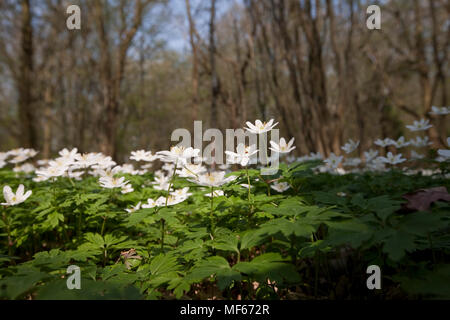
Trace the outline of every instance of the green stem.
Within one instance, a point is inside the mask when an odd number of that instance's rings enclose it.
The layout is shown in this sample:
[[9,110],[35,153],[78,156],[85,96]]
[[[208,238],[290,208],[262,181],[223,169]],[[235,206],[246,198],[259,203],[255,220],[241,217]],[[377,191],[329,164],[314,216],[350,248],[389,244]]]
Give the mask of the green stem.
[[104,254],[103,265],[104,268],[106,266],[107,258],[107,250],[105,246],[104,250]]
[[248,167],[246,167],[246,171],[248,186],[248,200],[250,206],[250,191],[251,187],[249,174]]
[[81,228],[82,214],[82,210],[80,210],[78,217],[78,227],[77,236],[80,237],[81,235]]
[[[165,206],[167,209],[168,204],[168,200],[170,195],[170,190],[173,184],[176,173],[178,161],[178,159],[175,164],[173,172],[169,185],[166,198]],[[161,221],[161,251],[163,251],[164,245],[165,227],[165,221],[163,218]]]
[[166,200],[165,205],[166,208],[168,204],[168,199],[170,195],[170,191],[171,187],[172,187],[176,172],[177,166],[178,161],[176,161],[172,176],[171,178],[167,192]]
[[249,174],[248,167],[246,167],[247,180],[248,184],[248,202],[250,207],[249,216],[250,217],[253,213],[254,208],[253,207],[253,203],[251,201],[251,186]]
[[161,219],[161,251],[163,251],[164,247],[164,243],[165,229],[164,231],[165,227],[165,220],[163,219]]
[[101,236],[103,236],[105,225],[107,217],[103,217],[103,221],[101,231]]
[[215,229],[214,216],[213,202],[214,196],[214,188],[215,187],[211,186],[211,190],[210,205],[211,203],[210,210],[211,228],[211,234],[213,237],[214,239],[214,227]]
[[53,205],[55,205],[56,201],[56,188],[55,184],[57,179],[56,176],[54,179],[53,177],[52,189],[53,201]]
[[11,236],[10,225],[7,217],[6,212],[8,206],[5,206],[2,217],[4,222],[6,226],[7,231],[7,235],[8,239],[7,238],[8,244],[8,256],[12,256],[13,255],[12,248],[12,243]]

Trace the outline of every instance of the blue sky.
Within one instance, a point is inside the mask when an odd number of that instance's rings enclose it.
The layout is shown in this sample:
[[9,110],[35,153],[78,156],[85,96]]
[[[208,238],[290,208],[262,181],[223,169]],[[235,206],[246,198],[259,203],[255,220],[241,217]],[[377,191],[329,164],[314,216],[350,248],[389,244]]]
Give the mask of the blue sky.
[[[168,48],[182,52],[186,50],[190,50],[188,34],[188,23],[186,13],[185,0],[171,0],[169,3],[169,9],[172,13],[171,17],[172,21],[169,22],[169,27],[163,33],[164,38],[168,41]],[[210,0],[191,0],[191,11],[196,21],[196,26],[200,33],[207,30],[207,25],[209,17]],[[221,16],[234,3],[242,3],[242,0],[217,0],[217,18]],[[194,12],[198,9],[197,13]]]

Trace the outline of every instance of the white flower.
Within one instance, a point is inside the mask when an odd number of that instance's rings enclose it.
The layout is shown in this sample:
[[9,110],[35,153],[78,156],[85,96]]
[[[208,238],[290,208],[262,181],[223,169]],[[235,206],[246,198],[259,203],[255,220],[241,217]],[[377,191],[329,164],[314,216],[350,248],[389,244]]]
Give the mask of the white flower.
[[126,184],[126,185],[122,187],[121,193],[123,194],[127,194],[133,192],[134,190],[131,184]]
[[190,181],[198,184],[203,186],[214,187],[219,187],[236,179],[238,177],[234,176],[231,176],[227,178],[224,177],[226,173],[227,172],[221,171],[214,171],[216,172],[205,173],[207,174],[199,175],[195,180],[187,179]]
[[282,193],[290,188],[290,185],[286,182],[274,182],[270,187],[274,190],[280,193]]
[[136,206],[132,206],[131,209],[124,209],[129,213],[133,213],[139,210],[140,210],[141,206],[141,202],[139,202]]
[[88,153],[86,154],[76,154],[73,158],[77,161],[74,163],[74,167],[79,168],[87,168],[94,165],[98,163],[99,158],[99,154],[97,153]]
[[160,156],[160,160],[164,162],[167,162],[176,163],[180,165],[186,165],[188,159],[198,157],[199,155],[200,150],[199,149],[195,149],[191,147],[186,148],[182,146],[173,146],[175,147],[171,147],[170,151],[160,151],[155,154],[159,156]]
[[156,202],[158,206],[165,206],[167,201],[167,206],[172,206],[180,203],[186,200],[189,197],[179,197],[171,195],[169,195],[168,198],[164,197],[162,197],[158,198]]
[[38,177],[42,177],[42,179],[48,180],[48,179],[62,176],[64,175],[67,169],[67,167],[57,166],[53,166],[55,167],[50,166],[50,167],[38,170],[35,172]]
[[402,154],[393,155],[392,152],[388,152],[387,156],[385,157],[379,157],[382,162],[394,165],[397,164],[404,162],[407,159],[402,158]]
[[147,203],[142,205],[142,208],[146,209],[153,208],[157,206],[158,206],[157,202],[150,198],[147,201]]
[[416,152],[413,149],[411,152],[411,159],[416,160],[423,159],[425,156]]
[[359,146],[360,142],[361,141],[354,142],[351,138],[345,145],[340,148],[348,154],[354,151]]
[[287,144],[285,138],[281,138],[279,144],[275,143],[274,141],[270,141],[270,145],[273,147],[269,148],[269,149],[277,153],[283,153],[281,154],[289,153],[296,148],[293,144],[295,140],[295,138],[292,138]]
[[8,157],[9,156],[8,153],[4,152],[0,152],[0,161],[5,161]]
[[158,156],[154,155],[153,155],[151,151],[140,150],[131,152],[132,157],[131,155],[130,159],[132,160],[139,161],[151,162],[154,161],[159,158]]
[[374,141],[374,144],[381,147],[386,147],[390,145],[393,145],[395,142],[393,140],[389,138],[386,138],[382,140],[380,139],[378,139]]
[[175,197],[186,197],[186,198],[192,195],[192,193],[189,193],[189,187],[184,187],[184,188],[176,190],[169,194]]
[[254,187],[247,184],[241,184],[239,185],[247,189],[250,188]]
[[155,176],[155,181],[151,183],[154,185],[154,189],[157,190],[163,190],[167,191],[169,187],[171,177],[163,175],[159,175],[161,176]]
[[169,175],[172,175],[173,171],[175,167],[176,166],[172,163],[165,163],[162,167],[163,170],[167,171]]
[[97,159],[97,163],[92,165],[92,168],[95,169],[107,169],[116,166],[117,163],[115,161],[114,162],[110,156],[105,156],[101,154],[99,154]]
[[327,164],[326,165],[327,168],[336,169],[342,161],[343,160],[343,156],[337,156],[333,153],[331,153],[329,157],[323,161]]
[[274,190],[280,193],[282,193],[290,188],[289,184],[286,182],[274,182],[270,187]]
[[[442,157],[446,159],[449,159],[450,157],[450,150],[446,149],[448,150],[443,149],[439,149],[438,152],[438,154]],[[448,137],[447,140],[447,144],[450,148],[450,137]]]
[[177,169],[176,174],[183,178],[191,178],[195,177],[200,174],[206,171],[206,169],[203,165],[199,164],[187,164],[181,169]]
[[96,175],[103,177],[112,177],[117,174],[122,173],[122,167],[118,166],[116,166],[116,167],[104,169],[99,169],[95,171]]
[[99,179],[100,184],[103,188],[112,189],[117,188],[121,188],[125,187],[128,183],[128,181],[125,181],[125,177],[123,177],[117,178],[108,176],[104,176]]
[[82,171],[74,171],[71,169],[69,169],[66,173],[65,177],[66,176],[69,177],[69,178],[77,180],[81,180],[81,176],[85,173]]
[[4,198],[6,202],[5,203],[1,203],[1,205],[6,206],[14,206],[20,204],[24,202],[31,196],[32,192],[31,190],[26,192],[24,195],[25,190],[23,185],[21,184],[20,184],[16,192],[17,193],[13,193],[11,188],[8,186],[3,187],[3,192]]
[[346,197],[347,195],[347,194],[343,192],[339,192],[338,191],[337,196],[342,197]]
[[80,155],[78,154],[78,150],[79,149],[75,148],[69,151],[67,148],[62,149],[64,150],[59,151],[60,158],[62,158],[70,161],[71,163],[74,162],[77,155]]
[[398,149],[405,147],[410,145],[410,142],[407,142],[404,137],[405,136],[401,136],[397,141],[393,141],[393,143],[392,144]]
[[7,162],[3,160],[0,160],[0,169],[6,166],[7,164]]
[[442,107],[432,106],[432,111],[428,113],[432,115],[445,115],[450,114],[450,107]]
[[[25,163],[24,165],[18,166],[13,169],[14,172],[19,172],[30,173],[35,171],[36,169],[33,165],[29,163]],[[0,164],[0,169],[1,167],[1,162]]]
[[409,130],[414,132],[419,131],[424,131],[432,127],[433,126],[429,124],[429,120],[423,119],[422,119],[419,121],[414,120],[413,125],[406,125],[406,128],[410,129]]
[[124,165],[118,167],[120,168],[120,173],[124,174],[137,175],[141,172],[139,170],[135,170],[133,165],[131,164],[122,164]]
[[307,157],[307,160],[322,160],[323,158],[322,154],[319,152],[315,153],[311,152],[309,156],[305,156]]
[[208,193],[204,195],[207,197],[217,197],[224,196],[224,192],[221,190],[214,190],[213,193]]
[[377,157],[378,153],[378,151],[370,149],[369,151],[365,152],[364,151],[364,155],[366,162],[370,162]]
[[25,161],[29,159],[29,156],[26,154],[20,154],[16,156],[13,159],[9,160],[10,163],[17,164]]
[[260,134],[271,131],[278,123],[273,124],[274,120],[275,119],[271,119],[268,123],[259,121],[261,120],[256,120],[254,125],[248,121],[246,123],[248,127],[249,128],[245,127],[244,129],[252,133],[256,134]]
[[146,170],[150,169],[154,166],[153,165],[152,163],[148,163],[141,165],[141,169]]
[[239,164],[244,167],[248,165],[252,156],[256,154],[259,151],[256,149],[256,145],[248,146],[243,145],[245,144],[240,143],[237,147],[237,152],[235,153],[231,151],[225,151],[228,157],[228,159],[227,159],[230,163],[234,163]]
[[355,167],[359,165],[360,163],[361,165],[361,159],[359,158],[347,158],[343,164],[345,166],[351,166]]
[[55,169],[60,169],[66,171],[73,162],[72,160],[65,158],[58,158],[54,160],[50,160],[48,163],[48,167],[51,167]]
[[413,139],[409,141],[409,144],[414,146],[417,147],[426,147],[433,144],[429,141],[429,137],[427,136],[426,136],[423,138],[422,138],[419,136],[417,136],[416,139]]
[[37,176],[31,179],[35,182],[41,182],[46,181],[50,178],[48,178],[44,176]]
[[387,168],[385,168],[385,164],[383,160],[381,158],[383,157],[378,157],[374,159],[371,162],[367,163],[367,167],[369,170],[378,171],[383,171]]
[[42,166],[47,166],[50,160],[48,159],[41,159],[43,160],[38,160],[37,163],[37,165]]
[[13,156],[14,158],[10,160],[8,160],[9,162],[15,164],[23,162],[31,158],[32,158],[38,154],[38,152],[33,149],[28,149],[20,148],[18,149],[14,149],[7,152],[7,156]]

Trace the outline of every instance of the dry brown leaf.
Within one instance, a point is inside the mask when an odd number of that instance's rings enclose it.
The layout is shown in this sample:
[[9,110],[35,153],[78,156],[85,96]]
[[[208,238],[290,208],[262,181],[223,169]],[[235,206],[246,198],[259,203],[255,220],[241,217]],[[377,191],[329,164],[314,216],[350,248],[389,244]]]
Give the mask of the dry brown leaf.
[[425,211],[429,209],[432,203],[440,200],[446,201],[450,201],[450,195],[447,191],[446,187],[442,186],[443,187],[437,187],[426,189],[420,189],[414,192],[406,194],[401,197],[409,201],[404,207],[410,210]]

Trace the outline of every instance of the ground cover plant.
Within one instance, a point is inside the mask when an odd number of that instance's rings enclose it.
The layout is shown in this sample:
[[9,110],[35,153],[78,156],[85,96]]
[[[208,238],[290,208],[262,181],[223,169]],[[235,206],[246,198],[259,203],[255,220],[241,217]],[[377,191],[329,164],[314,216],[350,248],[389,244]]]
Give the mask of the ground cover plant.
[[[411,299],[418,298],[429,299],[450,298],[450,254],[449,151],[425,148],[428,154],[420,158],[416,152],[407,160],[397,150],[407,146],[423,147],[428,145],[426,137],[409,141],[386,139],[374,142],[378,149],[365,152],[363,159],[333,155],[323,160],[319,153],[297,158],[285,156],[294,149],[293,140],[270,141],[271,150],[286,157],[274,175],[264,177],[252,160],[258,151],[255,146],[238,146],[236,152],[226,152],[232,164],[212,169],[192,160],[198,159],[198,150],[176,146],[163,152],[135,151],[129,159],[136,163],[118,166],[111,158],[97,153],[79,154],[77,149],[61,151],[57,159],[38,162],[38,169],[27,161],[37,155],[33,149],[18,149],[0,154],[0,182],[4,195],[1,211],[0,299]],[[382,273],[382,289],[368,290],[366,268],[371,265],[379,266]],[[81,272],[81,290],[67,289],[67,267],[77,265]],[[273,128],[273,121],[266,125],[258,122],[248,125],[248,130],[263,135]],[[358,142],[350,141],[341,148],[347,156],[358,148]],[[415,123],[410,130],[427,130],[427,123]],[[159,170],[151,170],[151,165],[164,164]]]

